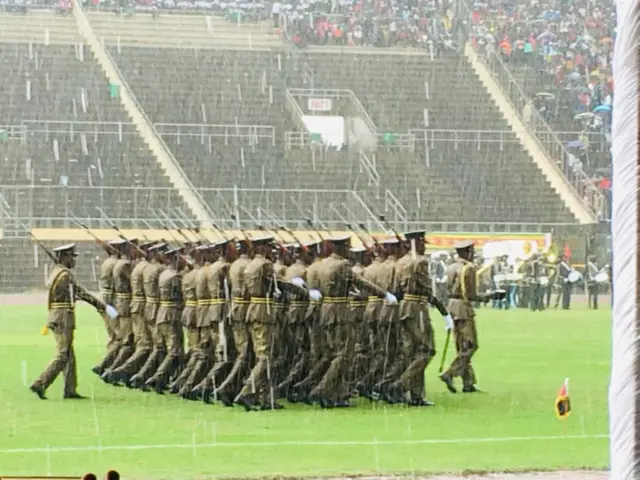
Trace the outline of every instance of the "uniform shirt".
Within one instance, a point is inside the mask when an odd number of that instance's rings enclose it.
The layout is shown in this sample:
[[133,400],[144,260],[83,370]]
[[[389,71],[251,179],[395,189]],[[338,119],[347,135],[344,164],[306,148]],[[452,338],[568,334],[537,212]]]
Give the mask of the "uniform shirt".
[[165,267],[154,260],[155,261],[148,262],[143,271],[143,282],[145,298],[145,317],[147,322],[151,323],[155,322],[155,318],[158,310],[159,300],[159,288],[158,283],[159,277]]
[[207,278],[209,269],[211,265],[209,262],[205,262],[205,264],[198,269],[195,278],[195,289],[197,301],[196,319],[198,327],[204,327],[208,325],[208,310],[211,299],[208,287],[208,280]]
[[244,284],[244,271],[246,267],[251,261],[247,254],[241,254],[230,266],[228,275],[232,297],[236,302],[243,300],[248,301],[249,299]]
[[396,262],[395,267],[395,282],[394,291],[405,299],[410,301],[423,300],[432,304],[437,308],[442,315],[446,315],[448,313],[446,309],[433,294],[431,280],[429,274],[429,264],[428,260],[424,255],[409,253]]
[[167,323],[177,323],[180,319],[183,306],[182,287],[182,279],[180,274],[173,266],[163,269],[158,278],[159,304],[159,308],[156,317],[156,325]]
[[118,259],[116,255],[112,255],[103,261],[100,271],[100,289],[103,301],[107,304],[113,304],[114,296],[114,291],[113,270]]
[[454,263],[449,266],[447,270],[447,285],[450,299],[449,302],[449,310],[454,318],[461,319],[469,319],[475,317],[475,311],[473,307],[474,302],[479,300],[476,289],[476,269],[473,263],[460,258]]
[[131,281],[132,265],[129,259],[123,258],[116,261],[113,271],[113,275],[115,298],[115,307],[121,316],[126,317],[130,317],[130,309],[132,288],[131,287]]
[[194,268],[187,267],[182,278],[182,296],[184,300],[185,306],[184,310],[182,312],[182,326],[189,328],[193,328],[197,326],[197,315],[196,317],[197,300],[195,288],[195,281],[198,268],[197,266]]
[[148,263],[145,259],[141,259],[133,268],[131,274],[131,281],[132,301],[130,307],[131,314],[141,314],[144,312],[145,300],[143,278],[143,271]]
[[81,286],[75,283],[75,279],[72,271],[60,264],[56,264],[47,281],[49,289],[48,300],[48,327],[54,329],[58,327],[65,329],[75,329],[75,317],[74,310],[76,301],[80,300],[90,304],[100,312],[104,312],[107,309],[105,303],[91,295]]
[[347,260],[335,253],[333,253],[323,260],[320,267],[317,272],[318,279],[320,283],[320,290],[323,296],[324,303],[331,299],[346,299],[355,286],[358,290],[364,291],[382,298],[386,296],[387,290],[384,289],[354,273]]

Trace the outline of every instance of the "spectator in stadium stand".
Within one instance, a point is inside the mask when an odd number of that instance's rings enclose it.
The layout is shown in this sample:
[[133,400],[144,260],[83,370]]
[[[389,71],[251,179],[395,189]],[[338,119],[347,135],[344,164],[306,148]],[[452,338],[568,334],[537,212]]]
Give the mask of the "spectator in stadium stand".
[[109,470],[106,475],[105,478],[105,480],[120,480],[120,475],[117,471],[113,470]]
[[91,473],[86,473],[82,478],[82,480],[97,480],[97,478],[95,474]]
[[362,45],[383,47],[394,46],[409,46],[424,48],[430,46],[443,53],[455,45],[451,37],[454,29],[453,7],[450,0],[416,0],[408,1],[386,0],[337,0],[327,1],[301,0],[283,5],[283,15],[286,19],[285,26],[285,34],[296,44],[331,44],[354,46]]
[[274,28],[278,28],[280,25],[280,17],[282,9],[282,4],[278,1],[277,1],[273,3],[271,11],[272,19]]

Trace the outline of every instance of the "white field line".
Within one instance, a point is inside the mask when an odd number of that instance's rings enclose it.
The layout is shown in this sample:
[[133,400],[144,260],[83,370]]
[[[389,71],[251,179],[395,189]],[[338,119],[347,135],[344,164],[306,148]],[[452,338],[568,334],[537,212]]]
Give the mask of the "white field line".
[[192,443],[184,444],[151,444],[131,445],[59,447],[0,449],[0,454],[8,454],[57,452],[122,451],[173,449],[214,448],[273,447],[288,446],[292,447],[353,446],[390,446],[413,445],[444,444],[473,444],[541,441],[571,440],[608,439],[609,434],[595,434],[591,435],[524,436],[506,437],[472,438],[437,439],[373,441],[297,441],[275,442],[225,442],[196,444]]

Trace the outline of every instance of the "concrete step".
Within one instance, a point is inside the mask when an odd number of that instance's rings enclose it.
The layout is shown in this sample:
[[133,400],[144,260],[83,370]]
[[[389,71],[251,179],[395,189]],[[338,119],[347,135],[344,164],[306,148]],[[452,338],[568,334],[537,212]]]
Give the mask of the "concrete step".
[[[13,32],[4,30],[0,30],[0,42],[11,43],[28,43],[45,44],[47,40],[44,32]],[[48,43],[55,44],[72,44],[83,43],[82,37],[76,33],[69,32],[61,33],[50,33],[48,37]]]
[[201,35],[197,34],[189,35],[183,35],[169,38],[165,35],[159,33],[155,35],[138,35],[130,34],[121,36],[113,33],[105,34],[96,33],[100,41],[107,45],[139,45],[177,47],[186,46],[191,47],[195,46],[224,48],[227,46],[235,46],[245,48],[281,48],[283,44],[282,40],[274,36],[263,36],[257,37],[252,35],[242,36],[223,36]]

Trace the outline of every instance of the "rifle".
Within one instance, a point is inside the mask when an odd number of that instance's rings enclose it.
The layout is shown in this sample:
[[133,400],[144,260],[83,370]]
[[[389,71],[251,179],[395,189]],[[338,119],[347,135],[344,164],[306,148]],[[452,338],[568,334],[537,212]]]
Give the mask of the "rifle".
[[54,263],[58,263],[58,261],[51,251],[46,248],[31,232],[28,232],[28,234],[33,241],[43,250],[44,250],[47,255]]
[[70,214],[70,218],[72,222],[79,226],[89,234],[96,242],[100,246],[104,249],[113,254],[118,253],[117,249],[100,239],[84,224],[78,221],[76,216],[67,208],[67,214]]

